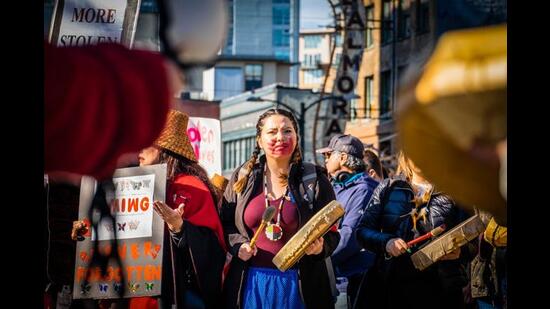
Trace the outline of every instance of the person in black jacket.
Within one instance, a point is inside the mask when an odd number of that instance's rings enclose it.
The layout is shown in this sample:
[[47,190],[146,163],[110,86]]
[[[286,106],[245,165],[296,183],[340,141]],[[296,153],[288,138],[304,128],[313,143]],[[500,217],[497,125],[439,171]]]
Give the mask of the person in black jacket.
[[[229,251],[232,256],[229,272],[224,282],[225,308],[305,308],[334,308],[329,271],[325,259],[330,256],[336,247],[340,238],[335,228],[318,239],[306,249],[305,254],[294,266],[284,272],[279,271],[272,262],[273,258],[294,234],[316,213],[335,198],[330,182],[320,166],[313,169],[317,179],[311,199],[301,181],[306,168],[314,167],[302,161],[296,120],[289,111],[278,109],[270,109],[260,116],[256,126],[256,145],[252,158],[234,172],[225,191],[221,214],[223,226],[229,240]],[[266,229],[260,232],[256,246],[250,246],[251,238],[258,228],[264,211],[267,205],[273,205],[278,210]],[[265,154],[259,158],[260,150],[264,150]]]
[[422,176],[421,171],[400,152],[397,178],[383,180],[375,190],[362,218],[357,233],[357,239],[363,247],[378,254],[374,266],[367,277],[368,281],[365,288],[366,298],[372,308],[463,308],[464,304],[462,288],[467,285],[466,274],[459,260],[460,249],[451,252],[423,271],[418,271],[412,263],[409,252],[414,253],[422,243],[415,247],[408,248],[407,242],[443,224],[449,230],[461,220],[459,210],[448,196],[434,190],[433,186]]

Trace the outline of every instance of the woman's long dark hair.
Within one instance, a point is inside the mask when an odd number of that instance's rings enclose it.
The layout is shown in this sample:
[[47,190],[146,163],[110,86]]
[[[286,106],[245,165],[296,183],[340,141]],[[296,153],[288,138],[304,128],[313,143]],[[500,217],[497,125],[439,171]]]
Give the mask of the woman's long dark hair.
[[169,181],[169,183],[173,181],[176,176],[181,173],[197,177],[207,186],[213,199],[214,203],[216,207],[219,205],[219,201],[221,197],[219,192],[209,179],[205,170],[199,164],[188,159],[171,151],[161,148],[159,156],[160,163],[167,163],[167,178]]

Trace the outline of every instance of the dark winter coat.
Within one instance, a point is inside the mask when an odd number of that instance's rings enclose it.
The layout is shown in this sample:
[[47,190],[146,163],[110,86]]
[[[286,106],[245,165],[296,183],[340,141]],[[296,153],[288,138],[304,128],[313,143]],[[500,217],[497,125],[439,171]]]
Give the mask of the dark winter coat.
[[[368,287],[380,285],[386,288],[379,289],[378,298],[375,306],[382,308],[462,308],[463,304],[462,289],[467,283],[465,272],[459,260],[440,261],[422,271],[418,271],[411,262],[410,255],[406,253],[400,256],[387,259],[384,257],[386,244],[391,238],[401,238],[406,242],[411,240],[444,223],[448,230],[458,224],[460,219],[460,214],[458,209],[450,198],[440,193],[433,193],[428,203],[419,207],[427,207],[427,222],[421,221],[417,222],[418,233],[413,232],[413,224],[409,213],[414,207],[414,194],[410,185],[406,181],[385,179],[376,189],[361,220],[357,233],[357,239],[362,246],[378,254],[375,267],[377,272],[370,275]],[[413,252],[418,249],[414,247]]]
[[[184,304],[186,303],[184,291],[191,290],[205,302],[206,308],[221,308],[221,275],[223,271],[225,259],[225,253],[219,244],[218,240],[212,230],[206,227],[196,226],[188,222],[185,222],[181,231],[176,234],[170,233],[175,257],[174,261],[174,265],[176,272],[176,295],[179,308],[185,308]],[[173,280],[171,272],[171,261],[167,258],[164,269],[163,292],[164,296],[169,295],[168,299],[173,300]],[[170,254],[170,250],[165,250],[166,257]]]

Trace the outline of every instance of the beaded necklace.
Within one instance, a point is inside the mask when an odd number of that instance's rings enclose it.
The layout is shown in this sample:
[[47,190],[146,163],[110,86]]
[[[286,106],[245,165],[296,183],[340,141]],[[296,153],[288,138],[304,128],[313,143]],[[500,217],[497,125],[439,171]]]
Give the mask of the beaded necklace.
[[[288,184],[284,195],[281,199],[279,204],[278,211],[277,219],[276,223],[269,222],[265,230],[265,234],[268,239],[272,241],[277,241],[282,238],[283,232],[280,222],[283,205],[288,196],[289,191]],[[264,167],[264,188],[265,208],[269,207],[268,193],[267,186],[267,167]]]

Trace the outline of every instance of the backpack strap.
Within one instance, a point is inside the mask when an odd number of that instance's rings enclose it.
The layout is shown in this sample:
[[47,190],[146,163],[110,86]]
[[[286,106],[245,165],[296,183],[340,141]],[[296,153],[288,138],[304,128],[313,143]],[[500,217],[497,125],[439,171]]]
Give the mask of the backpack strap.
[[317,174],[315,165],[307,162],[303,162],[302,164],[304,168],[302,179],[302,183],[303,189],[305,193],[303,197],[306,202],[308,203],[310,210],[313,208],[313,203],[315,196],[315,192],[317,184]]

